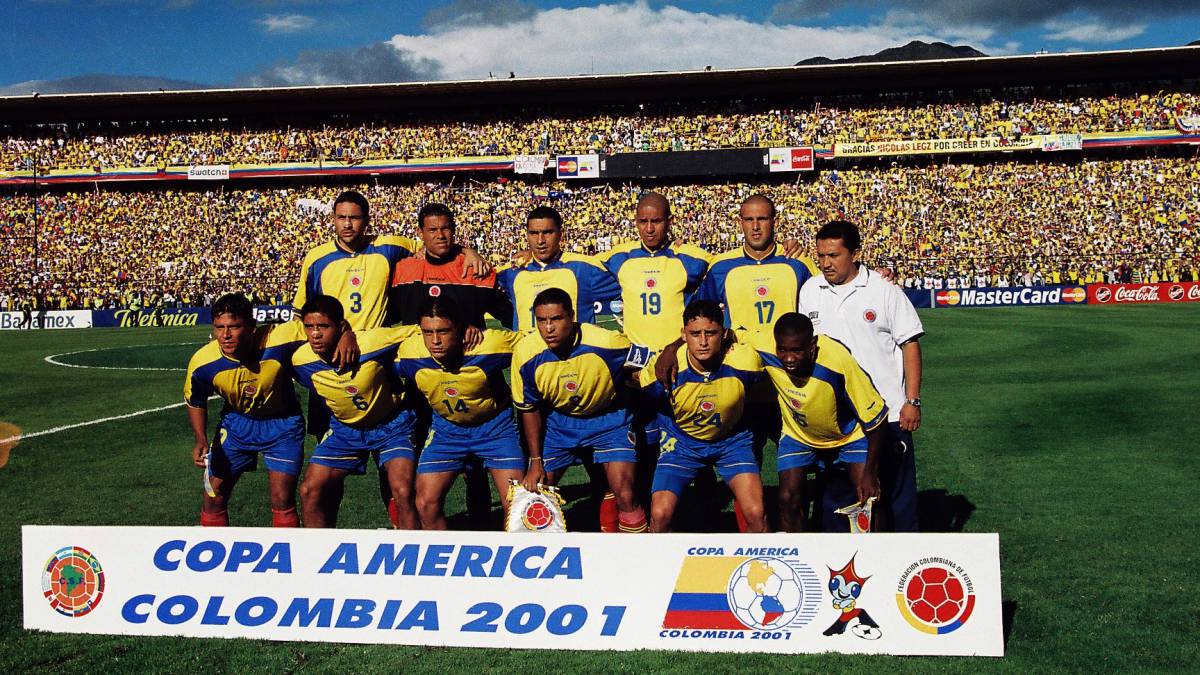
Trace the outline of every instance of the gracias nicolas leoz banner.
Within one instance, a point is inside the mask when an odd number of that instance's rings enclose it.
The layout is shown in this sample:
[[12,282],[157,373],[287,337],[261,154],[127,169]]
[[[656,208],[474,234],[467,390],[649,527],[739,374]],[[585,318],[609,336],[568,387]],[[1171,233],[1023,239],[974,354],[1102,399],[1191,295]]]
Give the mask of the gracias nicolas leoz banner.
[[827,652],[999,656],[1003,654],[998,534],[857,535],[685,535],[625,536],[581,534],[523,536],[504,533],[280,530],[262,528],[70,527],[25,526],[22,531],[24,627],[55,632],[517,648],[613,650],[651,649],[744,652]]

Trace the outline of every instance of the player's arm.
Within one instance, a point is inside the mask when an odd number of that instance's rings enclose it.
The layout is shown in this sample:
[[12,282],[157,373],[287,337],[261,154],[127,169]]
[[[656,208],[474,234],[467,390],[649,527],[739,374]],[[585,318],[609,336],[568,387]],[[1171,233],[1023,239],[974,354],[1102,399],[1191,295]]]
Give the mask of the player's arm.
[[684,342],[683,338],[678,338],[663,349],[656,357],[654,365],[654,373],[657,380],[666,390],[671,390],[679,369],[677,355]]
[[189,425],[191,426],[195,440],[192,452],[192,457],[194,465],[201,468],[205,467],[205,457],[209,450],[207,435],[207,405],[200,407],[193,406],[189,404],[187,408]]
[[914,338],[901,344],[900,348],[902,353],[905,396],[906,401],[900,411],[900,428],[907,431],[915,431],[920,427],[921,419],[921,411],[920,407],[909,402],[920,399],[922,371],[922,362],[921,349],[918,340]]
[[881,423],[866,432],[866,436],[868,444],[867,455],[863,474],[856,487],[858,502],[865,505],[870,498],[879,498],[881,493],[878,475],[878,466],[885,434],[885,424]]
[[522,484],[528,491],[537,491],[538,483],[543,483],[546,479],[542,453],[542,442],[545,423],[543,410],[536,406],[533,410],[520,410],[522,428],[526,442],[528,457],[527,469],[522,480]]

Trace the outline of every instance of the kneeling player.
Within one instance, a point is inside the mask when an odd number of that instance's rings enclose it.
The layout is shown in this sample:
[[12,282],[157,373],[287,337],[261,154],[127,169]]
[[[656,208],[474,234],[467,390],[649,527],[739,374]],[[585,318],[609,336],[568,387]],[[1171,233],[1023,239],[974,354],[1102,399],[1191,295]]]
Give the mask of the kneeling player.
[[593,480],[605,479],[617,502],[619,530],[626,533],[646,531],[645,513],[635,497],[636,440],[622,382],[631,353],[631,342],[620,334],[589,324],[577,324],[570,296],[560,288],[547,288],[534,297],[533,310],[537,331],[524,336],[514,351],[511,380],[514,405],[520,412],[529,455],[529,465],[523,483],[528,490],[535,490],[538,483],[556,485],[569,466],[589,460],[603,467],[604,477],[593,475]]
[[680,493],[700,472],[714,466],[728,485],[744,516],[746,532],[763,532],[767,530],[760,473],[753,451],[753,435],[746,425],[745,408],[748,390],[761,376],[761,361],[750,345],[727,343],[723,311],[715,301],[693,300],[684,310],[682,332],[685,345],[674,347],[679,365],[669,389],[655,379],[655,368],[648,366],[640,375],[641,385],[656,398],[659,410],[660,454],[652,488],[650,532],[669,531]]
[[393,365],[399,344],[419,330],[412,326],[371,329],[357,333],[360,356],[355,366],[344,372],[331,363],[338,340],[348,328],[340,301],[329,296],[319,295],[310,298],[301,310],[301,318],[308,343],[298,349],[292,360],[297,379],[323,400],[331,413],[330,428],[313,451],[301,488],[302,508],[306,527],[335,527],[346,475],[364,474],[368,456],[374,455],[381,471],[385,472],[396,508],[398,525],[402,529],[416,529],[420,526],[413,502],[414,449],[412,440],[415,416],[403,403],[403,393],[393,381]]
[[[205,526],[228,526],[227,507],[232,491],[242,473],[256,469],[260,453],[267,468],[273,523],[277,528],[298,526],[295,498],[296,485],[303,457],[304,423],[291,379],[290,357],[304,342],[304,334],[298,322],[257,328],[251,303],[239,294],[227,294],[218,299],[212,308],[214,339],[195,353],[189,364],[184,390],[190,425],[194,434],[193,460],[196,466],[206,468],[206,488],[199,522]],[[211,447],[207,439],[207,400],[214,392],[224,399],[220,420]]]
[[[844,345],[828,336],[815,336],[810,318],[796,312],[781,316],[773,328],[774,350],[770,349],[760,334],[758,341],[759,354],[775,387],[783,421],[783,434],[778,447],[780,526],[784,531],[801,532],[805,525],[805,484],[807,471],[815,464],[823,471],[841,464],[849,475],[860,504],[880,495],[877,465],[887,417],[886,405],[870,379]],[[833,492],[826,490],[822,511],[826,531],[846,531],[846,519],[833,511],[851,503],[836,503]]]
[[522,480],[525,461],[511,407],[511,397],[503,371],[511,365],[513,347],[520,337],[518,332],[485,329],[481,343],[468,349],[463,345],[466,326],[456,302],[447,298],[432,298],[423,304],[418,313],[421,335],[410,338],[401,345],[395,364],[396,373],[407,379],[425,398],[433,412],[431,430],[418,461],[416,483],[416,506],[423,529],[447,529],[443,504],[456,476],[481,462],[490,474],[503,503],[510,480]]

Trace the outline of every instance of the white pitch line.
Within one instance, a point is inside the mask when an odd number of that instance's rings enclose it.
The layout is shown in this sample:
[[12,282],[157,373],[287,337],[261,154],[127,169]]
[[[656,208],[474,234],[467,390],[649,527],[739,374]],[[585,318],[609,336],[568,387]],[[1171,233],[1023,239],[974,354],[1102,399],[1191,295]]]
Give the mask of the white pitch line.
[[73,355],[118,349],[135,349],[148,347],[196,345],[205,343],[188,342],[190,343],[176,343],[153,345],[137,345],[97,348],[50,355],[44,358],[45,362],[58,366],[74,368],[139,371],[156,371],[185,372],[185,368],[130,367],[102,366],[74,364],[62,362],[56,359]]
[[[0,439],[0,444],[42,436],[48,435],[68,430],[114,421],[185,406],[185,401],[173,404],[137,411],[121,415],[113,416],[67,425],[60,426],[45,430],[24,434],[20,434],[6,438]],[[209,400],[218,397],[212,395]]]

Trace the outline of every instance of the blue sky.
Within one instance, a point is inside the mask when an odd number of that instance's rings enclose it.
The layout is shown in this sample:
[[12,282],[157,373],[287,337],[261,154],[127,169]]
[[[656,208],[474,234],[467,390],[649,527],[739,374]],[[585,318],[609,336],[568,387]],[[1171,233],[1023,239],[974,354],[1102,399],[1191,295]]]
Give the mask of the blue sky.
[[521,76],[787,65],[810,56],[851,57],[918,39],[970,44],[989,54],[1027,53],[1176,46],[1200,39],[1200,2],[1187,0],[793,0],[593,3],[546,0],[425,0],[410,2],[343,0],[7,0],[0,9],[0,93],[27,93],[43,81],[96,73],[161,77],[215,86],[314,84],[342,82],[480,78],[514,71]]

